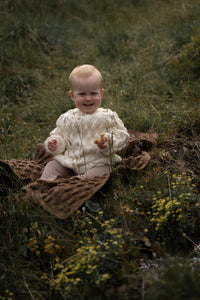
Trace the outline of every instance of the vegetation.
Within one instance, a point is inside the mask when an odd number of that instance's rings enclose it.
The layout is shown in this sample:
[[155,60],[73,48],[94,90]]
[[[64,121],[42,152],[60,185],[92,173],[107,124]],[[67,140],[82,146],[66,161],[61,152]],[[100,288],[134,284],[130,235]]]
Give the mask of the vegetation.
[[145,170],[112,176],[108,184],[91,199],[93,203],[66,220],[57,219],[35,203],[23,201],[22,192],[18,186],[2,194],[0,200],[0,299],[122,299],[199,299],[200,215],[199,177],[200,173],[200,78],[200,0],[117,0],[78,0],[39,0],[2,0],[0,4],[1,23],[0,28],[0,104],[1,117],[0,160],[16,158],[32,159],[37,144],[43,141],[54,127],[58,116],[73,106],[68,94],[69,87],[68,78],[70,72],[77,65],[85,63],[93,64],[103,73],[105,90],[103,105],[116,111],[128,129],[145,132],[159,132],[159,142],[151,151],[151,162]]

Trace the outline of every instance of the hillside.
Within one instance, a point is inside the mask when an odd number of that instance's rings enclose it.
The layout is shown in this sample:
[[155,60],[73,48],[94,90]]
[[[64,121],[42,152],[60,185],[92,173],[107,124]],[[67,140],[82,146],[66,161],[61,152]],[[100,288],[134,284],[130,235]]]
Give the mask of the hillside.
[[0,28],[0,107],[1,113],[0,160],[23,159],[32,160],[38,144],[43,142],[54,127],[59,115],[75,106],[68,95],[69,88],[68,76],[76,65],[87,63],[95,65],[103,75],[105,89],[102,106],[116,111],[128,130],[146,133],[159,133],[158,142],[148,149],[151,156],[150,162],[144,170],[119,172],[113,174],[106,185],[90,199],[90,204],[67,219],[59,219],[50,214],[35,202],[29,201],[19,185],[13,184],[12,188],[6,187],[1,170],[0,223],[0,299],[132,299],[152,300],[163,299],[199,299],[200,215],[200,104],[200,0],[194,0],[101,0],[57,0],[28,0],[2,0],[0,4],[1,21]]

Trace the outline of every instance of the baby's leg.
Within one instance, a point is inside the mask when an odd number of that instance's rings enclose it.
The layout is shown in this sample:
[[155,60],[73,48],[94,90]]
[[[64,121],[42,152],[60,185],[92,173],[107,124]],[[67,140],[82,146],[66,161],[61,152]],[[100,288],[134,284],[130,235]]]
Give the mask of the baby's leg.
[[79,175],[81,178],[85,178],[92,179],[97,176],[102,176],[106,174],[109,174],[111,171],[109,166],[103,165],[105,166],[100,166],[94,167],[88,170],[87,171],[86,173]]
[[61,165],[58,161],[54,160],[48,162],[44,169],[40,179],[45,180],[51,181],[55,180],[58,176],[62,176],[66,178],[73,176],[74,174],[72,170]]

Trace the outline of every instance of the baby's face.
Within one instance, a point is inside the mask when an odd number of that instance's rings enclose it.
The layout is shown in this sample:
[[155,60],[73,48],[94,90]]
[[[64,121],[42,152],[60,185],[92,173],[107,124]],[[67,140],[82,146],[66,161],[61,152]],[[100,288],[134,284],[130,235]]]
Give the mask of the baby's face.
[[71,99],[75,102],[76,107],[82,112],[90,114],[94,112],[100,107],[103,94],[104,90],[101,87],[100,79],[98,78],[96,74],[92,74],[90,77],[86,78],[74,78],[73,81],[73,88],[70,92]]

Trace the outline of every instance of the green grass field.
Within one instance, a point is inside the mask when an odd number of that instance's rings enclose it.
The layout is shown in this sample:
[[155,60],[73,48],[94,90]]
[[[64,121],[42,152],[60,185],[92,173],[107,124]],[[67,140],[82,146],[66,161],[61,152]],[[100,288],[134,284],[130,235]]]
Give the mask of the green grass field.
[[65,220],[57,219],[35,203],[23,201],[20,188],[11,189],[7,194],[2,192],[0,206],[0,299],[85,299],[89,300],[114,299],[132,300],[199,299],[200,215],[200,35],[200,0],[93,0],[48,0],[2,0],[0,4],[0,112],[0,160],[8,160],[15,158],[32,159],[37,145],[45,140],[60,114],[74,107],[68,94],[69,88],[68,76],[76,65],[87,63],[95,65],[103,74],[105,91],[102,106],[116,111],[129,130],[159,133],[159,142],[151,151],[151,162],[145,170],[116,176],[100,191],[91,200],[100,205],[101,209],[98,213],[87,209],[84,214],[81,209],[76,215]]

